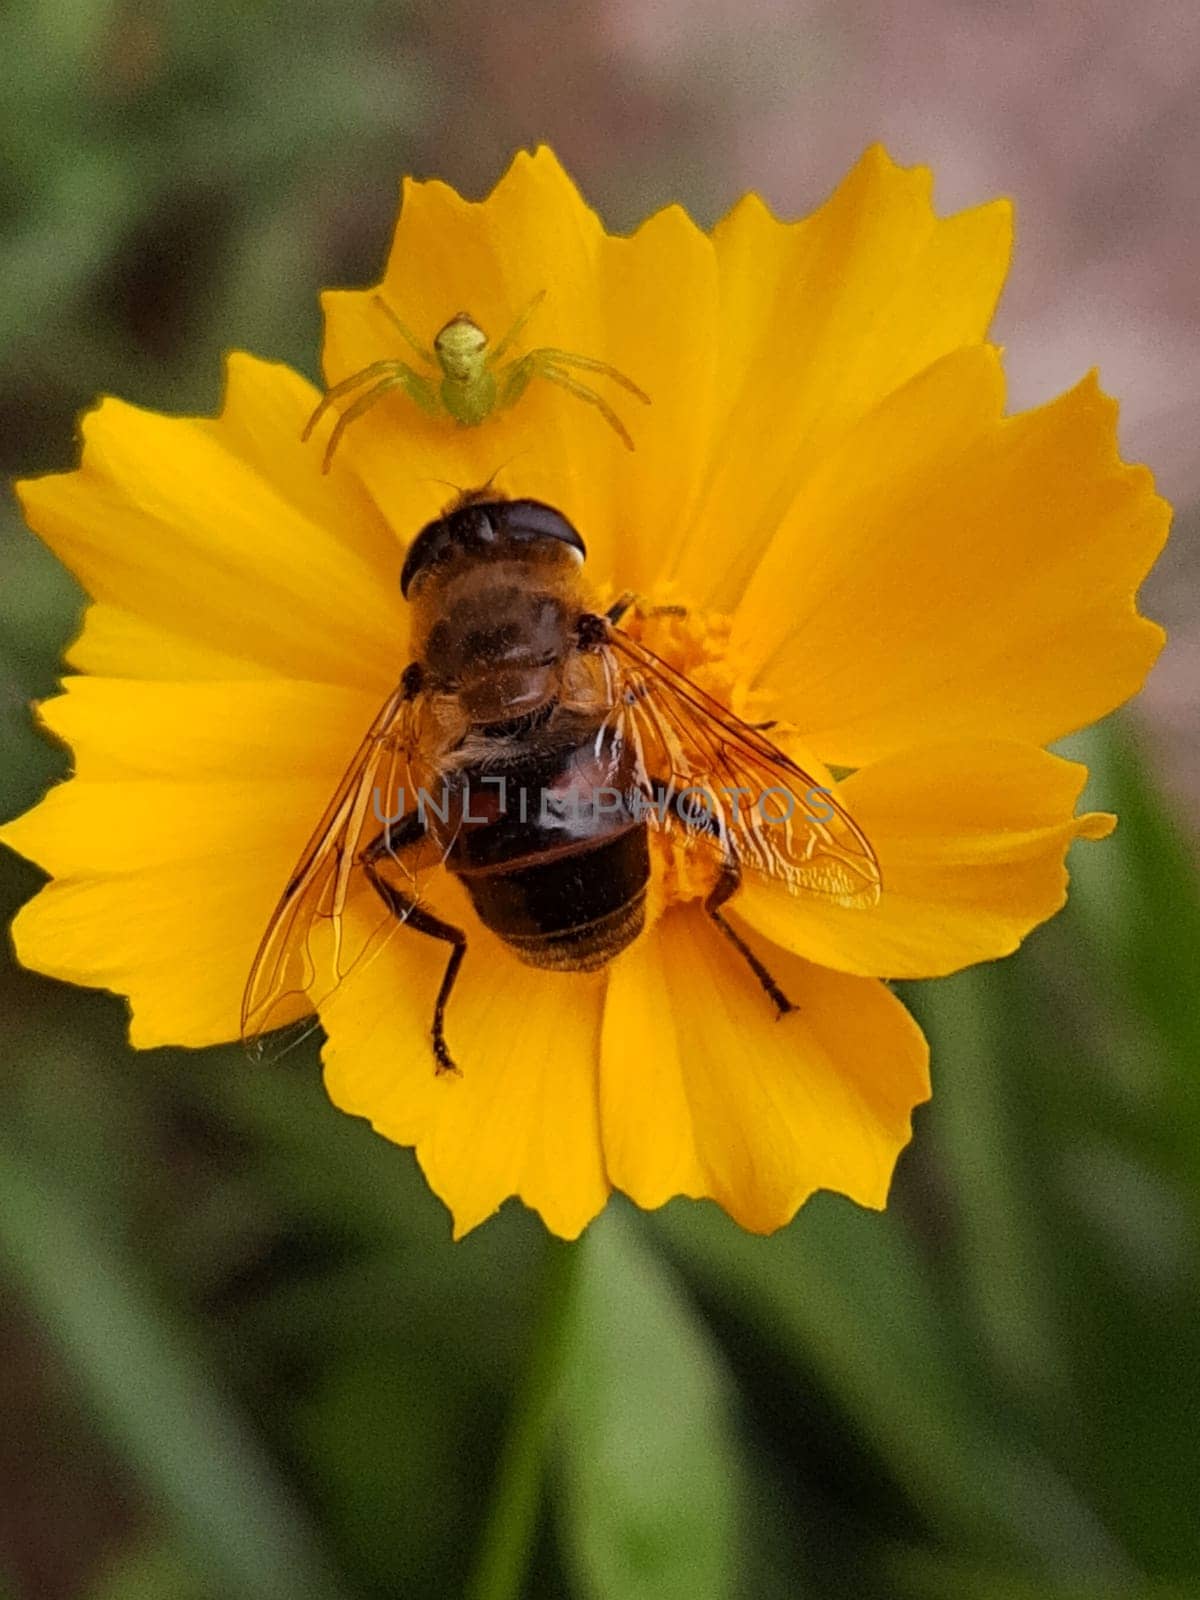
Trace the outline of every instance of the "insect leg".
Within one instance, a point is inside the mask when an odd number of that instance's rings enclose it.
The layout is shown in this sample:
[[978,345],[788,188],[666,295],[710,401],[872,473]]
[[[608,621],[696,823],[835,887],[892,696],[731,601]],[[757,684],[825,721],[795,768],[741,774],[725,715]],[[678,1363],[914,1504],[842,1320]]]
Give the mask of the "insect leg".
[[[428,832],[427,816],[419,809],[406,813],[397,819],[387,821],[383,830],[363,851],[360,858],[364,865],[374,865],[387,857],[400,864],[400,854],[423,840]],[[390,799],[390,795],[385,795],[385,799]]]
[[408,928],[453,945],[435,1003],[431,1034],[436,1070],[439,1074],[459,1071],[444,1040],[444,1018],[446,1007],[467,948],[467,938],[463,931],[423,910],[412,897],[389,883],[381,872],[379,863],[406,846],[418,842],[425,835],[425,822],[418,811],[403,818],[395,826],[389,825],[362,853],[360,859],[371,884],[394,916]]
[[720,907],[737,891],[741,881],[740,868],[736,857],[731,852],[723,864],[717,883],[704,901],[704,910],[748,965],[781,1017],[798,1008],[787,998],[770,972],[741,936],[723,916]]
[[[786,996],[770,972],[737,931],[723,916],[721,909],[741,886],[741,871],[738,859],[726,836],[722,823],[713,813],[703,811],[697,814],[694,825],[704,828],[722,843],[725,852],[717,882],[704,901],[704,911],[747,964],[781,1017],[798,1009]],[[653,780],[652,788],[656,802],[669,804],[673,794],[671,787],[658,780]]]
[[642,605],[640,596],[633,591],[624,591],[605,614],[610,623],[617,625],[630,609],[635,609],[638,615],[647,619],[662,616],[684,617],[688,615],[688,607],[675,604],[646,607]]

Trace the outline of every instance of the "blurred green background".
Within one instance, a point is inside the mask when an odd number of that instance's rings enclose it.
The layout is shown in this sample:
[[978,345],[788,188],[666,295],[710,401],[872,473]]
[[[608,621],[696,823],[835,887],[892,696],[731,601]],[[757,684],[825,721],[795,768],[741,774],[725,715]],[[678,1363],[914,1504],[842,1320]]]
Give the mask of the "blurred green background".
[[[751,185],[794,214],[821,197],[864,145],[882,135],[900,159],[933,161],[946,207],[1011,189],[1022,206],[1016,274],[1000,321],[1019,399],[1038,398],[1097,361],[1126,408],[1126,452],[1146,456],[1182,505],[1173,553],[1149,607],[1179,631],[1141,711],[1069,744],[1095,770],[1089,801],[1122,814],[1115,841],[1076,853],[1072,906],[1008,962],[905,993],[933,1040],[936,1088],[882,1218],[825,1195],[769,1242],[744,1236],[712,1207],[677,1203],[649,1218],[616,1204],[585,1238],[572,1300],[558,1295],[568,1253],[515,1204],[459,1246],[407,1155],[327,1106],[314,1050],[264,1072],[238,1051],[130,1053],[121,1003],[0,965],[0,1595],[69,1600],[381,1600],[385,1596],[570,1596],[585,1600],[787,1600],[823,1596],[1076,1600],[1200,1596],[1200,1328],[1197,1257],[1200,1186],[1200,905],[1184,813],[1200,784],[1189,687],[1195,671],[1195,429],[1196,276],[1155,270],[1189,243],[1171,174],[1194,193],[1200,36],[1179,7],[1012,8],[1012,15],[915,0],[901,28],[887,6],[582,3],[215,3],[10,0],[0,13],[0,454],[10,475],[72,465],[75,415],[101,391],[174,411],[214,407],[223,350],[243,346],[316,374],[318,287],[373,281],[383,263],[400,173],[435,174],[482,193],[519,143],[549,137],[613,226],[679,198],[706,224]],[[67,761],[33,732],[26,701],[50,693],[82,599],[5,502],[0,529],[0,817],[31,805]],[[0,893],[5,918],[37,887],[36,871],[4,852]]]

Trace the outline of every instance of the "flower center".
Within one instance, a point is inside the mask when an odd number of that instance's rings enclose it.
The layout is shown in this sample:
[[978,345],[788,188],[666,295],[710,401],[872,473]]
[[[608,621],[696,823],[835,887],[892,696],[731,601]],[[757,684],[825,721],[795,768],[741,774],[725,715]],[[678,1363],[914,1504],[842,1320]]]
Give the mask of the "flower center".
[[[731,648],[732,618],[721,612],[694,610],[676,602],[671,594],[643,600],[621,620],[621,628],[723,706],[750,723],[768,714],[748,683],[748,671]],[[701,846],[678,825],[659,828],[652,817],[650,835],[652,859],[651,916],[670,905],[706,897],[716,881],[719,861],[716,851]],[[721,801],[721,776],[698,770],[690,773],[690,783]]]

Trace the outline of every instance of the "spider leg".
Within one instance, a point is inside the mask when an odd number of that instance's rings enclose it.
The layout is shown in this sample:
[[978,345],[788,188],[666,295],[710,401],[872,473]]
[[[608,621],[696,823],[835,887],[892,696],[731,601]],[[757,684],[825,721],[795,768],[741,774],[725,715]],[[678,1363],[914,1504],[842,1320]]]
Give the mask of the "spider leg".
[[327,443],[322,464],[322,472],[327,473],[340,438],[348,425],[367,410],[392,389],[401,388],[424,409],[432,412],[436,410],[436,400],[425,380],[400,363],[400,369],[385,377],[371,387],[340,414]]
[[497,388],[496,409],[504,409],[515,403],[524,392],[535,371],[531,355],[516,358],[496,374]]
[[399,363],[391,359],[385,359],[373,363],[353,374],[327,390],[306,424],[301,436],[301,442],[307,442],[319,420],[335,401],[367,381],[394,371]]
[[433,368],[438,369],[438,363],[434,352],[420,343],[398,316],[381,293],[377,293],[372,297],[401,335],[417,355]]
[[594,358],[551,347],[541,347],[530,353],[533,358],[546,358],[554,365],[562,367],[571,366],[601,374],[608,377],[646,404],[651,404],[650,397],[638,386],[620,371],[609,364]]
[[538,360],[534,365],[531,374],[543,377],[584,401],[595,406],[618,435],[629,450],[635,450],[634,441],[617,414],[604,398],[585,385],[579,382],[553,363]]
[[535,295],[500,341],[488,354],[486,364],[493,368],[510,347],[533,313],[545,298],[547,292],[544,288]]

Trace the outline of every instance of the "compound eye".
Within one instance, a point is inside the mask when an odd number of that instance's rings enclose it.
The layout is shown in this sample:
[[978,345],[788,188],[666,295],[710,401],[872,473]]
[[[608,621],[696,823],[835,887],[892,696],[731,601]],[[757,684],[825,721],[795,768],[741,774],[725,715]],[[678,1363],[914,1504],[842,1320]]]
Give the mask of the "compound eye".
[[419,574],[444,558],[453,537],[448,519],[439,519],[426,525],[417,536],[410,547],[403,565],[400,583],[402,596],[407,599],[412,584]]
[[586,558],[586,548],[580,534],[562,513],[547,504],[531,499],[510,501],[503,506],[505,534],[514,539],[533,541],[547,539],[563,543],[576,553],[580,562]]

